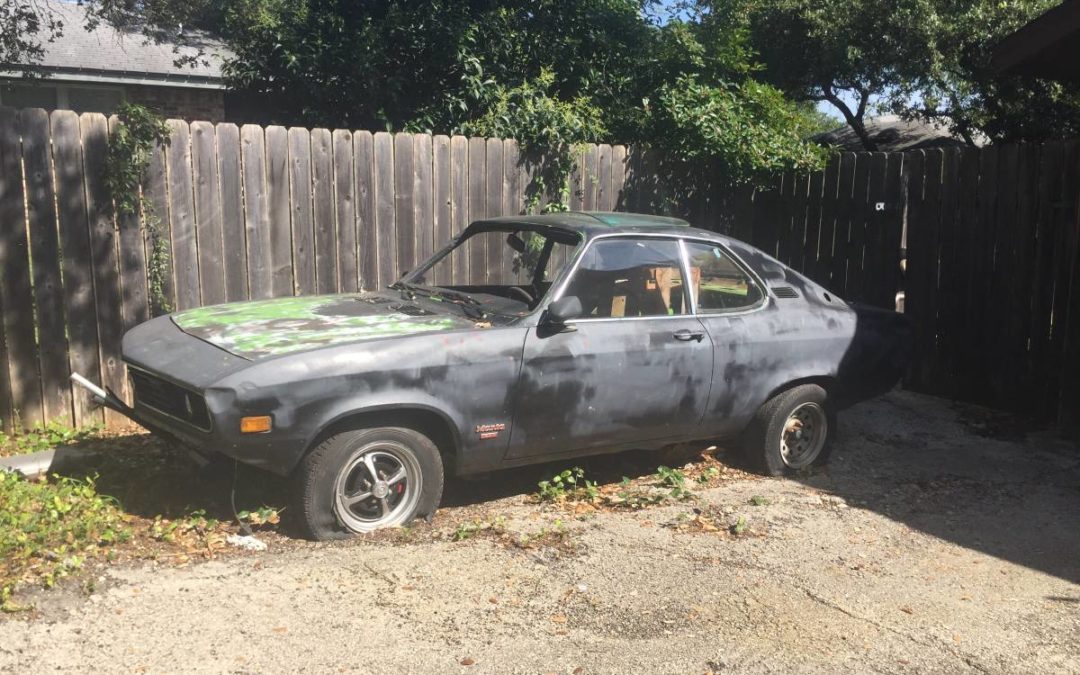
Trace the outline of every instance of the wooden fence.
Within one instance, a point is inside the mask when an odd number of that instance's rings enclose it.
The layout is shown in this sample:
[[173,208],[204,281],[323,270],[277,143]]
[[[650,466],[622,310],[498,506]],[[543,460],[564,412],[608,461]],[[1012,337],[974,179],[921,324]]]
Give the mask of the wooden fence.
[[[146,190],[170,242],[171,270],[165,287],[169,302],[176,309],[223,302],[297,294],[342,292],[382,287],[418,263],[474,219],[523,212],[534,169],[511,140],[226,124],[169,120],[171,143],[153,155]],[[0,108],[0,419],[7,430],[17,423],[27,427],[51,420],[77,424],[120,421],[117,416],[92,406],[82,390],[69,386],[70,372],[81,372],[126,396],[128,385],[119,356],[122,333],[150,317],[146,264],[149,248],[137,218],[116,218],[104,182],[104,161],[111,121],[98,114]],[[625,146],[595,145],[584,149],[575,175],[570,207],[586,210],[616,210],[631,166]]]
[[[845,153],[834,158],[822,172],[780,175],[774,187],[731,202],[730,217],[734,233],[771,253],[845,298],[889,308],[898,289],[905,291],[905,311],[914,323],[915,361],[905,385],[910,389],[976,402],[1059,423],[1061,429],[1080,440],[1080,192],[1080,142],[923,150],[905,153]],[[901,274],[901,255],[906,249],[906,274]]]
[[[571,209],[674,212],[756,244],[845,298],[891,308],[901,288],[916,329],[916,359],[907,386],[1033,414],[1053,413],[1070,426],[1080,409],[1080,235],[1077,218],[1080,189],[1080,145],[1068,143],[893,153],[849,153],[836,156],[822,172],[779,175],[772,186],[754,191],[727,190],[695,175],[693,190],[650,157],[622,146],[588,146],[572,179]],[[153,156],[146,190],[170,243],[171,266],[165,294],[175,308],[285,295],[350,291],[386,285],[478,217],[522,213],[535,170],[511,140],[170,121],[171,143]],[[67,382],[71,371],[81,372],[125,395],[128,387],[119,354],[122,333],[148,318],[147,242],[136,218],[115,218],[103,179],[110,120],[97,114],[0,109],[0,417],[7,428],[52,420],[77,424],[115,422]],[[900,273],[906,245],[907,275]]]

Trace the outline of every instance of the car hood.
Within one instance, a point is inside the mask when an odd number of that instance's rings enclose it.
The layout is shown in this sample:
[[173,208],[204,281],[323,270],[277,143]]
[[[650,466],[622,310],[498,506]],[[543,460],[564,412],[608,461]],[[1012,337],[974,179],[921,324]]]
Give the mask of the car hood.
[[233,303],[191,309],[172,314],[172,320],[183,331],[238,356],[252,360],[345,343],[428,332],[478,328],[487,325],[464,317],[456,307],[438,307],[439,303],[419,303],[374,293],[295,297]]

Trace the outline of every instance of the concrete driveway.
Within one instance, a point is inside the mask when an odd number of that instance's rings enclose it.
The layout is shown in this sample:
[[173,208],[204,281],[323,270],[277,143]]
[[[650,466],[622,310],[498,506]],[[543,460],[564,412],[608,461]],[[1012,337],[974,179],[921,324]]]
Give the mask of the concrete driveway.
[[[453,486],[434,524],[342,544],[318,545],[274,536],[266,553],[242,554],[180,568],[151,565],[109,568],[89,598],[71,589],[41,595],[39,616],[0,618],[0,672],[194,672],[525,673],[867,673],[1080,673],[1080,450],[1046,436],[1022,433],[993,413],[899,391],[841,414],[841,439],[828,469],[799,479],[760,479],[724,468],[693,500],[632,511],[539,505],[528,496],[537,474],[526,469]],[[586,470],[614,481],[632,460],[616,457],[593,461]]]

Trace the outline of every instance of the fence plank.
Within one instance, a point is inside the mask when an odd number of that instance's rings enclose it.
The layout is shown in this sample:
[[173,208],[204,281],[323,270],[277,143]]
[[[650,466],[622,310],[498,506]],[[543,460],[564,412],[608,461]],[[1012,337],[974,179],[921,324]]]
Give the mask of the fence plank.
[[241,129],[241,150],[243,167],[244,223],[247,252],[249,296],[253,299],[264,299],[273,297],[274,278],[270,218],[266,177],[267,163],[263,128],[255,125],[244,125]]
[[398,272],[394,279],[412,269],[416,265],[417,233],[415,218],[415,204],[414,195],[415,179],[413,155],[413,134],[397,133],[394,137],[394,196],[396,216],[398,264]]
[[[454,135],[450,142],[450,167],[451,219],[452,235],[456,237],[468,226],[470,210],[469,201],[469,150],[468,141],[464,136]],[[469,277],[469,256],[464,252],[454,252],[452,261],[453,283],[464,283]]]
[[919,311],[926,328],[915,335],[915,354],[914,383],[923,391],[937,394],[940,390],[934,379],[940,356],[938,351],[937,322],[939,303],[938,286],[939,268],[942,178],[944,174],[945,158],[944,151],[936,148],[925,151],[924,175],[925,185],[918,224],[909,229],[909,264],[908,277],[911,282],[912,295],[905,300],[908,306],[922,307]]
[[975,192],[974,203],[967,204],[974,213],[971,217],[971,225],[967,228],[969,268],[967,283],[967,298],[965,332],[961,354],[965,357],[963,381],[965,395],[983,402],[993,402],[993,390],[990,376],[996,365],[989,357],[993,352],[993,340],[997,322],[986,318],[996,316],[999,310],[991,296],[993,260],[996,237],[996,212],[999,192],[997,183],[998,147],[990,146],[979,150],[970,150],[977,163],[978,183],[971,188]]
[[1017,189],[1017,211],[1013,249],[1013,270],[1010,302],[1013,308],[1012,314],[1005,318],[1009,327],[1009,342],[1013,358],[1002,365],[1010,372],[1011,409],[1019,409],[1025,405],[1026,393],[1030,384],[1028,339],[1031,313],[1032,271],[1032,261],[1034,254],[1036,212],[1038,207],[1037,199],[1040,146],[1029,144],[1020,147]]
[[[116,213],[117,222],[119,253],[120,281],[122,292],[121,306],[124,332],[150,318],[150,301],[148,295],[148,278],[146,262],[146,238],[141,225],[141,218],[139,213],[124,214]],[[120,122],[115,115],[109,119],[110,134],[114,133]]]
[[427,134],[416,134],[413,141],[413,158],[414,180],[413,188],[414,208],[414,221],[417,245],[415,261],[412,266],[414,268],[433,254],[435,245],[434,236],[433,189],[432,165],[433,159],[432,137]]
[[837,195],[836,199],[835,220],[830,256],[832,263],[828,277],[828,288],[839,295],[847,297],[845,285],[847,271],[847,261],[846,252],[850,226],[856,159],[855,153],[841,153],[839,158]]
[[294,281],[292,217],[292,209],[290,199],[290,142],[288,130],[280,126],[270,126],[265,129],[266,176],[270,249],[271,297],[291,296],[297,293],[298,284]]
[[889,183],[896,178],[891,175],[890,164],[899,166],[903,156],[898,154],[874,153],[872,160],[866,215],[864,261],[862,279],[863,297],[868,304],[889,309],[894,308],[897,267],[893,265],[893,254],[899,254],[899,244],[898,237],[893,251],[886,251],[887,241],[891,240],[891,226],[894,221],[899,227],[899,218],[890,219],[890,213],[899,215],[901,207],[898,190]]
[[1013,277],[1013,251],[1017,229],[1018,145],[1002,145],[998,153],[997,203],[994,208],[993,253],[986,316],[994,316],[995,320],[987,322],[988,361],[996,366],[988,368],[991,395],[995,401],[1007,401],[1012,394],[1007,363],[1013,356],[1010,349],[1008,328],[1014,308],[1011,287],[1014,283]]
[[289,155],[289,182],[291,193],[292,239],[292,266],[297,295],[309,295],[317,292],[316,273],[314,218],[312,204],[312,179],[311,142],[310,133],[306,128],[290,127],[288,131]]
[[[39,339],[39,369],[42,385],[43,416],[45,421],[55,420],[72,424],[71,396],[60,266],[60,255],[51,158],[49,116],[42,109],[24,109],[19,112],[18,121],[22,145],[30,253],[33,278],[33,293]],[[136,269],[132,279],[125,278],[123,302],[127,311],[130,303],[141,304],[145,315],[145,272],[141,274],[141,294],[137,283],[140,279],[140,270]],[[9,413],[5,411],[0,396],[0,416],[6,419]],[[6,368],[5,362],[0,358],[0,369]]]
[[[7,433],[12,433],[16,430],[13,416],[11,384],[9,377],[9,357],[6,346],[3,322],[0,319],[0,431]],[[4,313],[3,295],[0,292],[0,318]]]
[[[90,231],[90,247],[93,269],[95,306],[101,361],[101,381],[104,386],[116,392],[122,397],[127,397],[127,380],[121,354],[121,341],[123,333],[123,322],[120,304],[115,300],[121,297],[119,271],[111,196],[105,184],[105,157],[108,146],[108,122],[102,114],[88,113],[81,116],[80,123],[84,153],[83,157]],[[125,417],[107,408],[104,412],[106,425],[125,423]]]
[[[1072,242],[1067,262],[1068,276],[1064,287],[1069,289],[1064,304],[1066,311],[1064,322],[1062,371],[1057,416],[1059,428],[1063,435],[1080,443],[1080,427],[1076,423],[1076,411],[1080,409],[1080,193],[1072,201],[1075,215],[1071,224]],[[1080,190],[1080,186],[1073,182],[1074,189]]]
[[13,413],[25,427],[34,426],[43,423],[41,386],[35,335],[29,246],[25,218],[25,205],[20,162],[21,150],[16,123],[16,110],[9,108],[0,108],[0,224],[0,285],[5,311],[2,317],[6,339]]
[[241,151],[239,129],[235,124],[223,123],[216,126],[218,158],[218,172],[220,179],[220,196],[223,251],[225,301],[231,302],[249,299],[247,276],[247,250],[245,232],[243,197],[241,182]]
[[374,137],[375,203],[377,225],[378,267],[376,289],[381,289],[398,278],[398,262],[394,170],[394,139],[389,133],[379,132]]
[[378,280],[378,229],[376,221],[375,185],[374,166],[374,140],[371,132],[359,131],[353,134],[354,159],[353,168],[355,180],[356,215],[359,288],[369,290],[375,288]]
[[922,337],[927,331],[926,299],[929,259],[922,253],[926,250],[925,239],[925,219],[929,213],[925,201],[925,188],[927,168],[927,159],[924,150],[906,152],[903,167],[903,171],[906,188],[907,214],[905,264],[903,287],[905,295],[904,312],[911,322],[913,331],[913,357],[904,381],[909,388],[915,379],[916,365],[922,357]]
[[171,223],[172,265],[176,291],[176,309],[184,309],[200,306],[201,302],[198,255],[195,225],[193,186],[189,126],[184,122],[177,120],[169,120],[170,142],[166,151],[168,171],[168,189]]
[[[1047,351],[1050,335],[1050,318],[1053,293],[1053,246],[1056,241],[1056,231],[1059,219],[1064,149],[1063,144],[1043,144],[1039,171],[1038,204],[1032,267],[1031,307],[1031,321],[1028,335],[1030,347],[1030,392],[1041,390],[1043,382],[1050,376],[1049,371],[1060,364],[1050,364]],[[1037,396],[1028,396],[1028,404],[1030,412],[1038,412],[1041,402]]]
[[[62,252],[62,265],[65,314],[67,318],[69,342],[69,360],[71,370],[92,378],[100,377],[100,361],[90,249],[90,230],[88,222],[79,118],[72,111],[55,111],[50,115],[57,196],[59,237]],[[94,405],[85,391],[80,388],[73,388],[73,409],[75,425],[98,424],[104,420],[101,409]],[[160,152],[157,156],[159,173],[163,165]]]
[[508,216],[524,214],[524,197],[522,180],[523,174],[520,164],[520,152],[517,142],[512,140],[503,140],[503,203],[501,209],[501,213]]
[[596,205],[597,210],[606,211],[613,211],[611,188],[612,160],[612,147],[607,144],[601,144],[598,148],[598,175]]
[[611,185],[612,203],[612,210],[619,211],[629,210],[625,192],[629,163],[628,165],[627,149],[625,145],[614,145],[612,149],[612,181]]
[[[471,223],[485,218],[487,205],[486,196],[486,143],[484,138],[469,138],[468,143],[468,153],[469,175],[468,186],[469,192],[467,220]],[[483,271],[487,269],[485,243],[483,238],[476,238],[466,243],[470,273],[476,275],[468,278],[478,282],[482,277]]]
[[802,250],[800,254],[800,270],[810,278],[816,280],[818,273],[818,262],[822,223],[822,215],[825,177],[826,173],[823,169],[811,174],[808,187],[805,230]]
[[[489,138],[486,143],[486,154],[487,180],[486,196],[487,202],[486,211],[487,217],[495,217],[503,215],[503,191],[504,187],[503,146],[501,139]],[[499,284],[506,283],[504,262],[506,246],[494,239],[490,239],[487,254],[487,265],[486,276],[488,283]]]
[[583,192],[582,207],[583,211],[597,211],[597,195],[599,164],[599,152],[597,146],[589,144],[585,149],[583,158],[582,171]]
[[357,242],[356,203],[354,196],[355,181],[353,171],[354,160],[353,149],[353,136],[349,131],[335,130],[332,134],[332,141],[334,184],[334,216],[337,228],[336,237],[338,273],[338,286],[336,290],[340,292],[356,292],[359,288]]
[[216,147],[216,133],[213,125],[208,122],[194,122],[190,125],[195,201],[195,228],[199,263],[198,267],[201,290],[201,303],[207,305],[218,304],[225,301],[223,237],[221,220],[220,185]]
[[[151,315],[158,316],[176,307],[175,279],[172,272],[171,223],[171,215],[169,199],[168,171],[166,149],[161,145],[156,145],[152,151],[145,186],[146,193],[150,207],[157,220],[158,238],[167,257],[166,269],[158,281],[161,285],[160,296],[148,279],[148,287]],[[149,265],[153,251],[153,238],[144,237],[144,251]]]
[[312,253],[315,265],[315,291],[320,294],[335,293],[338,287],[337,239],[335,218],[332,134],[327,129],[317,128],[310,131],[311,186],[314,236]]
[[583,204],[584,192],[584,159],[585,155],[584,150],[579,150],[574,158],[574,163],[569,177],[568,194],[568,206],[571,211],[579,211],[584,210]]
[[[453,219],[451,138],[444,135],[436,135],[433,140],[433,233],[435,250],[439,250],[447,244],[453,235]],[[446,263],[439,265],[439,269],[451,269],[451,278],[437,277],[439,270],[434,270],[433,283],[439,284],[452,283],[452,261],[449,268]]]

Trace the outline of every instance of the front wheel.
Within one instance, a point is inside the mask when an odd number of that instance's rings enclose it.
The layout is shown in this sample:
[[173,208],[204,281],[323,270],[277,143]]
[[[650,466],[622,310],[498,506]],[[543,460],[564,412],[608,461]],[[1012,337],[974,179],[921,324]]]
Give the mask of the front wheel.
[[775,476],[791,473],[824,463],[830,454],[832,437],[835,433],[835,417],[831,410],[826,391],[818,385],[808,384],[794,387],[775,396],[764,404],[755,415],[743,436],[743,449],[754,466],[764,473]]
[[404,525],[416,517],[430,515],[437,507],[443,490],[443,466],[438,449],[428,437],[412,429],[397,427],[385,427],[344,431],[328,437],[304,458],[296,473],[296,503],[299,525],[308,537],[318,540],[337,539],[386,527]]

